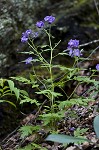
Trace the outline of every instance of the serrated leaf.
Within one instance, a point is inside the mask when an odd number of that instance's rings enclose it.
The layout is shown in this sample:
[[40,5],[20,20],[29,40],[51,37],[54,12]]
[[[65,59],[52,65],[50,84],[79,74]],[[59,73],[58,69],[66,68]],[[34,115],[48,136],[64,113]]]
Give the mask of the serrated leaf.
[[81,76],[76,76],[78,77],[74,77],[74,80],[80,81],[80,82],[93,83],[95,85],[99,85],[99,81],[97,81],[94,79],[90,79],[89,77]]
[[30,84],[32,82],[30,80],[20,76],[16,76],[18,77],[11,77],[11,78],[21,82],[25,84]]
[[84,128],[80,129],[79,126],[74,132],[74,136],[76,137],[80,137],[87,131],[88,131],[89,128]]
[[97,136],[98,139],[99,137],[99,115],[95,117],[94,120],[93,124],[95,132]]
[[32,134],[33,130],[32,132],[32,126],[24,126],[19,129],[19,130],[21,133],[21,138],[23,138],[31,134]]
[[58,105],[59,109],[64,109],[62,108],[75,105],[86,106],[87,106],[90,101],[95,101],[93,99],[89,98],[76,98],[78,99],[74,98],[74,99],[67,100],[60,102],[59,103],[59,107]]
[[62,96],[62,94],[57,92],[53,92],[50,90],[43,90],[39,92],[35,92],[35,93],[40,94],[50,94],[54,96],[55,97]]
[[33,131],[37,131],[42,127],[38,126],[34,126],[29,125],[25,126],[24,126],[19,129],[19,130],[21,133],[21,138],[23,138],[31,134],[32,134]]
[[32,104],[35,103],[38,107],[39,105],[39,104],[37,100],[36,99],[32,99],[26,96],[23,97],[24,99],[20,101],[20,104],[26,103],[30,103]]
[[20,90],[20,93],[28,97],[29,97],[29,94],[24,90]]
[[88,140],[83,138],[79,138],[67,135],[57,134],[51,134],[44,140],[49,141],[51,141],[60,143],[64,144],[67,143],[67,144],[71,143],[75,143],[82,142],[82,143],[86,141],[89,142],[91,141]]

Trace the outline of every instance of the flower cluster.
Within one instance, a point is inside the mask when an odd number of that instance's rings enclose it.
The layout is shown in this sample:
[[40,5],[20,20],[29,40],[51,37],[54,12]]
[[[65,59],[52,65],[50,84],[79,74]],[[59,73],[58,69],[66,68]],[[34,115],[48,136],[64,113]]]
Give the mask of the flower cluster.
[[55,18],[56,17],[51,16],[47,16],[44,18],[44,22],[45,21],[51,24],[52,23],[54,22]]
[[[30,29],[28,30],[27,30],[23,33],[22,34],[21,41],[22,43],[26,43],[28,41],[29,37],[34,39],[35,38],[39,37],[38,36],[38,32],[34,32]],[[41,28],[43,28],[45,25],[44,21],[47,22],[50,24],[52,24],[54,22],[55,18],[56,17],[51,16],[47,16],[43,19],[45,20],[43,21],[39,21],[36,23],[36,27]]]
[[39,28],[43,28],[45,24],[44,25],[44,21],[46,22],[50,24],[51,24],[55,21],[55,17],[51,16],[47,16],[43,19],[45,20],[43,21],[38,21],[36,24],[37,27]]
[[67,48],[69,51],[69,56],[73,57],[74,56],[80,57],[82,55],[78,47],[79,47],[79,40],[75,40],[77,39],[73,40],[71,39],[68,43],[68,47]]
[[30,29],[28,30],[27,30],[23,33],[22,34],[21,41],[22,43],[26,43],[28,41],[29,37],[34,38],[38,37],[38,32],[34,32]]
[[30,28],[29,30],[26,30],[23,34],[22,32],[21,42],[23,42],[23,43],[28,41],[28,39],[29,35],[33,32],[32,31]]

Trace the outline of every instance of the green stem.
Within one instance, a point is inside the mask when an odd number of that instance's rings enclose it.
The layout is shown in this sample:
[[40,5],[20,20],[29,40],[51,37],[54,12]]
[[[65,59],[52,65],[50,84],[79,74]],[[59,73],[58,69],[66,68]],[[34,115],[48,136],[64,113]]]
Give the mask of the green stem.
[[[35,71],[33,64],[32,65],[33,72],[37,80],[43,85],[46,90],[47,90],[47,88],[45,84],[40,80]],[[38,87],[36,88],[40,91],[42,90]],[[44,95],[48,98],[49,100],[49,96],[48,95]]]
[[[49,34],[48,35],[49,39],[49,43],[51,51],[50,58],[50,63],[49,68],[50,72],[51,86],[51,91],[54,92],[54,88],[53,79],[52,68],[52,64],[53,54],[53,50],[51,41],[50,28],[49,30]],[[51,112],[54,113],[54,97],[52,93],[51,96]]]

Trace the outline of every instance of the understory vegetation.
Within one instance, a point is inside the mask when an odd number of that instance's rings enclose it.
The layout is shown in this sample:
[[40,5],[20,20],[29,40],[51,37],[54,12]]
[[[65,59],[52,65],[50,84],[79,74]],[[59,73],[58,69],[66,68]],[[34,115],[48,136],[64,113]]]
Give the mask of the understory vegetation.
[[[87,65],[90,61],[93,61],[92,55],[96,52],[97,48],[94,49],[89,55],[90,56],[85,57],[85,49],[83,49],[84,45],[88,45],[99,41],[95,41],[87,43],[81,45],[79,39],[70,39],[66,45],[66,49],[62,50],[59,50],[58,47],[61,43],[61,38],[60,41],[55,42],[55,38],[51,31],[51,27],[54,26],[55,28],[55,16],[46,16],[42,21],[38,21],[35,26],[35,31],[32,31],[32,29],[29,29],[22,33],[21,42],[24,44],[28,44],[29,48],[26,52],[20,52],[20,58],[21,54],[28,55],[27,59],[20,62],[30,66],[29,72],[25,77],[21,76],[11,77],[8,79],[0,79],[0,95],[1,99],[0,102],[5,103],[5,101],[17,109],[17,104],[24,108],[24,103],[29,103],[29,105],[33,105],[35,112],[30,114],[22,123],[18,129],[19,135],[18,134],[19,142],[14,149],[19,150],[44,150],[51,149],[47,147],[47,143],[50,145],[57,144],[58,148],[63,149],[67,148],[69,144],[79,146],[86,142],[99,148],[99,142],[98,144],[99,134],[99,111],[98,107],[99,93],[99,83],[98,79],[99,73],[99,65],[97,62],[93,69]],[[43,46],[42,44],[43,42],[39,45],[36,40],[42,36],[42,33],[48,39]],[[59,59],[68,59],[71,65],[67,64],[59,64]],[[29,87],[33,93],[28,92],[25,88],[21,88],[21,86],[16,86],[18,85],[25,85],[22,87]],[[95,134],[95,141],[90,138],[92,132],[96,133]],[[14,98],[15,102],[9,99],[9,96]]]

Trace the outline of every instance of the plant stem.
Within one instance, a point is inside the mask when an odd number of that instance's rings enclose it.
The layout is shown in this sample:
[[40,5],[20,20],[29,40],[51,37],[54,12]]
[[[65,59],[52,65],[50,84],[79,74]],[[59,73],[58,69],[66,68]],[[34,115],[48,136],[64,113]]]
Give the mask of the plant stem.
[[[49,68],[50,72],[51,86],[51,92],[55,92],[54,91],[54,87],[53,80],[52,68],[52,64],[53,54],[53,50],[51,40],[50,29],[51,29],[50,27],[48,36],[49,38],[49,43],[51,51],[50,58],[50,63]],[[53,93],[51,93],[51,112],[54,113],[54,98]]]

